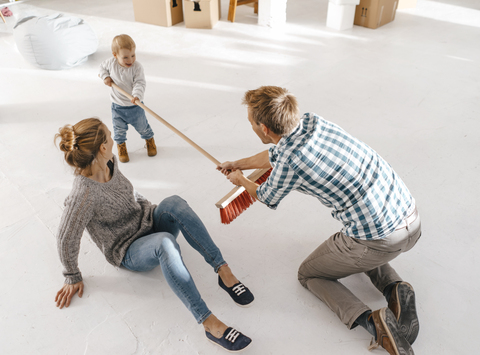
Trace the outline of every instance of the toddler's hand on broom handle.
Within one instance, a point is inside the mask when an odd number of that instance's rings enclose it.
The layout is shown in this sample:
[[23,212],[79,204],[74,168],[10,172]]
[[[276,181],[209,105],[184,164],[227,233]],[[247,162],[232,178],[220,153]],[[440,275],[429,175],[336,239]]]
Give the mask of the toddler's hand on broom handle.
[[133,97],[131,100],[132,104],[133,104],[137,105],[136,101],[140,101],[138,97]]
[[114,81],[110,78],[112,77],[106,77],[104,80],[104,84],[111,87],[113,82]]

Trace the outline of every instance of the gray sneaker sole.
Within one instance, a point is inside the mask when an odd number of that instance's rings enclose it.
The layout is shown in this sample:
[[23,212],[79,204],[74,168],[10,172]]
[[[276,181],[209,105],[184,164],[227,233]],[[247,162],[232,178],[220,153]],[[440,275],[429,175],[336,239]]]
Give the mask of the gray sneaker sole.
[[394,349],[395,355],[414,355],[414,352],[407,340],[400,334],[399,327],[395,316],[389,308],[385,308],[380,311],[380,317],[382,322],[390,340],[394,342]]
[[415,294],[412,286],[406,282],[402,282],[395,288],[392,294],[392,301],[397,303],[396,307],[398,308],[400,314],[396,314],[400,332],[410,344],[413,344],[417,337],[419,332],[419,322],[416,310]]

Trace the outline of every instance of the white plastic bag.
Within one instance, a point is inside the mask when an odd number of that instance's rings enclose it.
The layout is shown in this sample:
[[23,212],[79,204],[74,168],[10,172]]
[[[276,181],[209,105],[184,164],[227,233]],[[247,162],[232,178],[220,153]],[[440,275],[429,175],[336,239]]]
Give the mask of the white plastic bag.
[[48,16],[30,16],[20,19],[14,27],[14,36],[16,43],[18,49],[27,61],[44,69],[56,70],[67,69],[83,63],[88,60],[88,55],[92,54],[98,49],[98,38],[89,25],[79,18],[66,16],[62,14],[55,14]]

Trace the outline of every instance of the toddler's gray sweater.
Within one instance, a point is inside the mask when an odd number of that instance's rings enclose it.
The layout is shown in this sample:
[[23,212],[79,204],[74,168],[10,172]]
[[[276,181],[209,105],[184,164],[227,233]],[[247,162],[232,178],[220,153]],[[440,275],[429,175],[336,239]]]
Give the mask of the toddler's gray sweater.
[[114,170],[111,179],[105,183],[101,183],[80,175],[76,176],[70,195],[65,200],[65,206],[57,234],[57,245],[60,259],[64,267],[65,284],[73,284],[83,280],[78,265],[78,258],[81,238],[85,229],[105,256],[108,262],[115,266],[120,266],[126,252],[131,243],[140,237],[151,233],[153,228],[153,212],[156,205],[152,204],[141,195],[135,191],[129,180],[119,171],[116,157],[114,156]]

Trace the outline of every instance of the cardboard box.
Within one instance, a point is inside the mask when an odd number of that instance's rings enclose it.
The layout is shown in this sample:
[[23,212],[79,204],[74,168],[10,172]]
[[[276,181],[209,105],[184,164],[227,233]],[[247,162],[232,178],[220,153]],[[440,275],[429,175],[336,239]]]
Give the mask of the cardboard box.
[[134,13],[135,17],[135,21],[168,27],[174,25],[183,21],[183,17],[182,0],[133,0]]
[[363,26],[368,28],[375,29],[388,23],[394,20],[398,4],[398,0],[360,0],[360,4],[356,6],[354,22],[355,25]]
[[204,0],[196,1],[184,0],[184,7],[185,25],[187,28],[208,29],[212,29],[218,21],[220,17],[220,0]]

